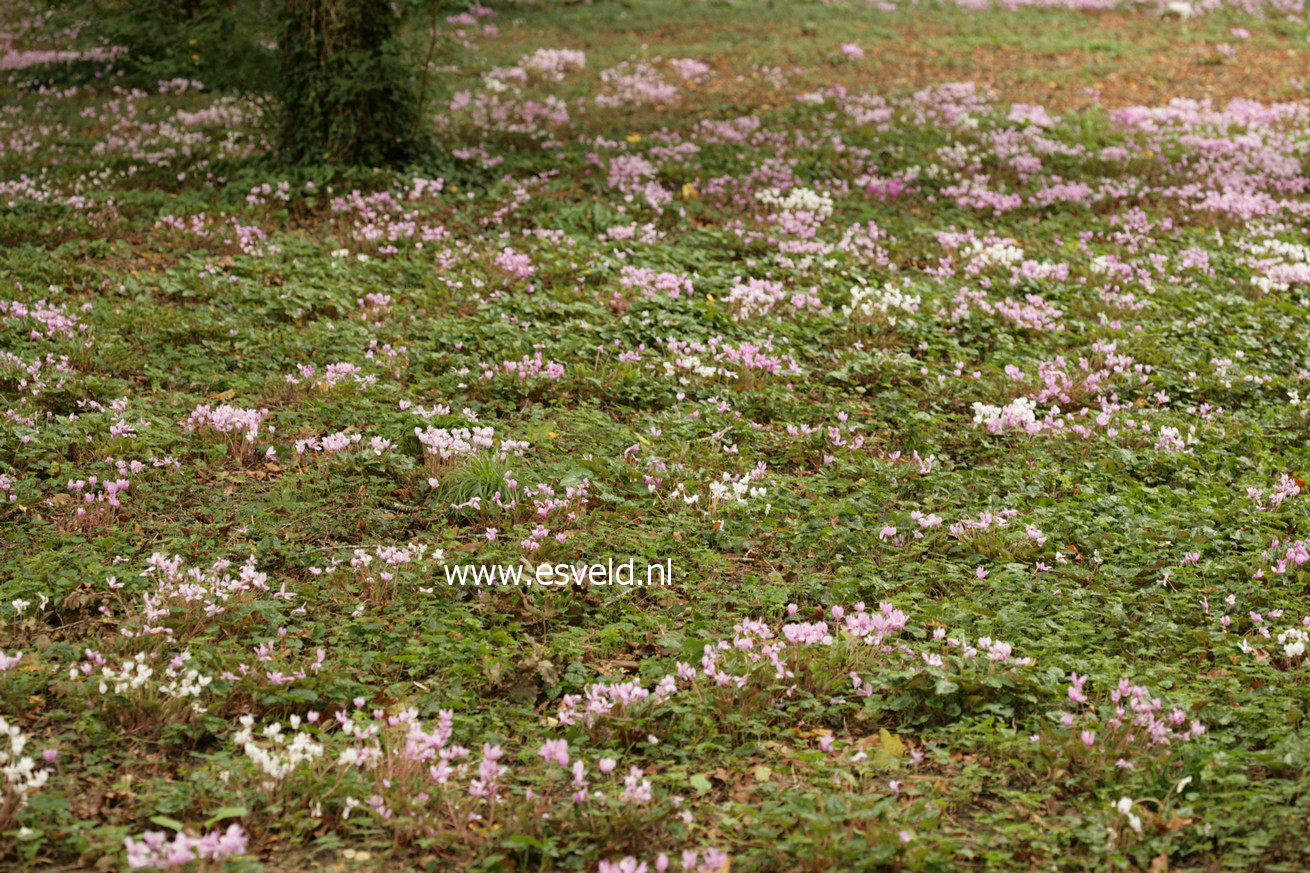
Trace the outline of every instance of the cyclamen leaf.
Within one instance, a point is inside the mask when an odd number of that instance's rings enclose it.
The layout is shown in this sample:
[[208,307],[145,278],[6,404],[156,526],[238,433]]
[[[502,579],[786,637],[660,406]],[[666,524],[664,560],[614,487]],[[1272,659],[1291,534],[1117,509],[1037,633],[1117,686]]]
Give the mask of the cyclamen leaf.
[[206,828],[211,827],[218,822],[230,818],[244,818],[248,813],[248,809],[243,806],[225,806],[214,810],[206,823]]
[[884,767],[897,765],[904,754],[905,749],[903,741],[897,736],[883,727],[879,733],[880,742],[874,756],[875,763]]

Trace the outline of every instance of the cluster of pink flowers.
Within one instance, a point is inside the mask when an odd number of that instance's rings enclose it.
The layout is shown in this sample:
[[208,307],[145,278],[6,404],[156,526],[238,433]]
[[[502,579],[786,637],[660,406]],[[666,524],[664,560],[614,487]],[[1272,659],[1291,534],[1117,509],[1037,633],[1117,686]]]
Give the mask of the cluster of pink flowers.
[[1040,331],[1060,332],[1064,330],[1064,325],[1060,322],[1063,312],[1050,304],[1038,295],[1027,294],[1022,302],[1007,297],[994,305],[994,310],[1020,327]]
[[595,98],[596,106],[608,108],[615,108],[627,105],[637,105],[670,103],[679,97],[679,90],[662,76],[653,64],[643,61],[625,61],[600,73],[601,91]]
[[1280,473],[1277,481],[1274,487],[1270,489],[1267,496],[1263,488],[1247,487],[1247,496],[1255,502],[1261,511],[1270,512],[1274,511],[1287,500],[1300,494],[1303,490],[1301,484],[1294,478],[1285,473]]
[[1197,739],[1206,734],[1204,725],[1181,708],[1173,707],[1166,712],[1162,700],[1153,696],[1146,687],[1134,684],[1129,678],[1121,678],[1108,695],[1109,705],[1098,707],[1085,691],[1088,676],[1079,676],[1076,672],[1071,675],[1066,694],[1068,702],[1082,706],[1073,713],[1060,714],[1059,724],[1064,730],[1077,731],[1077,746],[1113,760],[1116,767],[1125,770],[1133,768],[1135,759],[1154,750]]
[[504,247],[494,259],[495,265],[509,276],[519,279],[527,279],[532,277],[537,270],[529,256],[510,247]]
[[425,428],[415,428],[414,433],[423,446],[430,466],[441,466],[453,459],[474,454],[481,450],[493,448],[495,443],[494,427],[482,427],[446,429],[429,426]]
[[179,831],[171,841],[163,831],[147,831],[139,841],[127,836],[124,841],[128,865],[132,869],[152,868],[163,869],[185,866],[196,861],[219,861],[234,856],[243,854],[247,851],[248,838],[240,824],[233,823],[221,831],[217,829],[198,838]]
[[586,54],[577,50],[540,48],[519,60],[519,67],[529,71],[540,73],[555,81],[562,81],[568,71],[585,69],[586,65]]
[[140,635],[173,635],[175,629],[162,624],[177,610],[193,622],[222,614],[241,599],[260,596],[265,593],[286,600],[294,599],[295,594],[287,590],[285,581],[277,592],[270,587],[268,575],[258,570],[253,555],[232,572],[233,564],[227,560],[218,560],[209,567],[187,567],[181,555],[169,557],[163,553],[154,553],[147,561],[147,566],[140,576],[155,580],[155,591],[142,594]]
[[131,481],[125,478],[100,480],[95,476],[91,476],[84,480],[68,480],[67,489],[78,501],[75,511],[75,518],[78,525],[84,528],[95,527],[105,524],[110,519],[112,511],[122,507],[119,495],[131,488]]
[[673,193],[661,185],[656,179],[658,168],[646,158],[635,154],[620,154],[611,159],[607,175],[607,183],[622,194],[625,202],[631,203],[642,202],[658,213],[673,200]]
[[157,219],[153,225],[155,229],[167,230],[185,237],[200,240],[211,238],[215,232],[212,222],[206,213],[202,212],[183,217],[166,214]]
[[[28,335],[33,339],[71,339],[88,332],[91,328],[74,312],[70,312],[68,304],[55,303],[42,299],[30,305],[17,301],[0,300],[0,323],[27,320],[35,322]],[[89,312],[92,308],[92,304],[86,303],[80,307],[82,312]]]
[[244,409],[224,404],[217,407],[202,403],[196,407],[188,418],[179,423],[185,431],[211,431],[225,435],[235,456],[243,458],[251,454],[262,422],[269,415],[266,409]]
[[690,297],[693,293],[692,279],[685,275],[669,272],[661,272],[648,268],[625,265],[621,268],[619,284],[626,289],[639,291],[644,298],[648,299],[661,296],[676,300],[684,296]]
[[298,365],[295,373],[288,373],[283,378],[290,385],[312,385],[325,391],[344,385],[355,385],[365,389],[377,382],[377,375],[368,374],[358,365],[346,362],[337,362],[326,366],[320,375],[316,365],[306,364]]
[[[445,242],[451,235],[440,223],[431,222],[423,213],[423,204],[439,195],[444,190],[444,180],[416,176],[411,179],[406,189],[398,192],[384,190],[365,193],[355,190],[331,201],[331,211],[350,220],[350,237],[356,243],[381,255],[399,254],[402,245],[410,251],[422,251],[429,245]],[[334,257],[344,257],[350,253],[347,249],[333,251]],[[356,258],[367,263],[367,255],[359,254]]]
[[639,681],[608,683],[601,682],[588,685],[582,695],[570,694],[562,696],[557,716],[560,723],[564,725],[579,724],[588,727],[599,718],[609,715],[618,707],[629,708],[648,699],[655,703],[677,692],[676,680],[673,675],[667,675],[651,690],[644,688]]
[[742,320],[746,320],[771,313],[781,304],[789,304],[792,311],[797,312],[806,309],[822,310],[822,304],[817,295],[817,288],[811,288],[806,291],[789,291],[781,283],[758,279],[750,279],[744,282],[739,282],[732,287],[725,302],[736,310],[737,317]]
[[13,380],[19,393],[35,397],[49,390],[56,390],[63,387],[74,374],[67,355],[56,355],[52,353],[29,360],[0,348],[0,374]]
[[632,856],[626,856],[618,860],[601,860],[595,873],[667,873],[667,871],[679,869],[685,873],[721,873],[730,867],[730,857],[726,852],[716,849],[707,849],[699,853],[694,850],[684,850],[678,858],[679,868],[672,867],[669,856],[665,853],[658,853],[653,861],[647,862]]
[[[699,668],[679,661],[675,670],[648,689],[637,680],[591,683],[581,695],[564,695],[556,715],[561,724],[594,727],[600,720],[623,714],[640,715],[680,692],[678,683],[686,683],[701,698],[715,689],[775,702],[794,697],[802,688],[836,702],[843,686],[854,693],[854,699],[870,697],[880,685],[868,671],[915,674],[926,670],[945,677],[951,671],[1032,667],[1033,659],[1014,657],[1012,644],[983,635],[973,645],[963,635],[949,635],[944,628],[937,628],[928,641],[916,644],[900,636],[910,622],[906,613],[885,602],[874,612],[857,602],[850,611],[835,605],[828,612],[833,624],[825,620],[784,622],[776,628],[765,620],[746,620],[734,626],[734,637],[705,645]],[[800,610],[791,603],[787,615],[794,618]]]
[[[446,558],[443,549],[432,550],[425,544],[419,543],[401,547],[391,546],[377,546],[370,550],[359,548],[353,550],[349,565],[366,593],[374,599],[383,599],[395,591],[403,576],[410,576],[412,584],[422,592],[429,593],[434,589],[423,584],[432,565],[441,563]],[[336,569],[334,564],[322,572],[330,573]]]
[[109,48],[93,48],[82,50],[61,50],[51,49],[17,50],[9,49],[0,54],[0,72],[26,70],[34,67],[81,62],[109,63],[126,51],[122,46]]
[[[564,375],[564,366],[558,362],[546,360],[540,351],[531,356],[525,356],[517,361],[510,360],[503,362],[501,368],[502,372],[512,375],[519,381],[527,381],[539,379],[556,382],[560,381]],[[487,378],[493,378],[494,372],[488,371]]]
[[[296,456],[303,456],[311,452],[329,455],[341,453],[361,443],[365,435],[354,433],[339,432],[321,437],[312,437],[296,440],[293,445]],[[391,441],[379,436],[369,438],[367,449],[376,457],[380,457],[394,445]]]
[[[346,818],[357,807],[366,807],[382,822],[404,822],[426,836],[473,821],[492,822],[505,816],[521,816],[521,826],[535,827],[545,820],[569,814],[573,809],[590,804],[598,812],[609,806],[629,811],[657,804],[655,786],[642,769],[634,766],[622,773],[614,756],[594,759],[580,750],[572,750],[566,739],[547,739],[535,752],[542,765],[525,764],[515,767],[501,744],[482,742],[479,754],[455,742],[453,712],[441,710],[433,727],[426,727],[411,708],[389,716],[382,711],[362,712],[363,700],[355,700],[356,712],[337,711],[333,721],[322,722],[315,711],[304,720],[293,718],[296,740],[299,754],[286,754],[256,745],[250,752],[266,772],[278,772],[280,780],[290,778],[300,766],[322,769],[327,744],[337,735],[346,743],[336,759],[335,768],[341,774],[361,777],[367,798],[362,802],[349,793],[343,799]],[[253,725],[243,720],[245,737],[253,737]],[[522,782],[535,774],[540,777],[525,789]],[[690,825],[691,813],[685,810],[680,817]]]
[[[1271,542],[1269,549],[1265,553],[1265,559],[1274,561],[1267,569],[1268,573],[1275,575],[1283,575],[1291,571],[1295,571],[1310,561],[1310,540],[1298,540],[1291,542],[1283,543],[1276,539]],[[1257,579],[1266,578],[1266,569],[1257,569],[1253,575]]]

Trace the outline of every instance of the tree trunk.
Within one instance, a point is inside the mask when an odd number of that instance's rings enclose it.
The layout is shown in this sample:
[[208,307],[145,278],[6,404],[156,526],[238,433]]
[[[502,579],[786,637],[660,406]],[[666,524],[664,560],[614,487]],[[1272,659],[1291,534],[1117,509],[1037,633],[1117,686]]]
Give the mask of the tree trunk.
[[290,163],[396,166],[412,160],[421,152],[422,128],[411,68],[404,60],[396,35],[399,17],[390,0],[282,0],[279,41],[281,117],[278,132],[278,151],[282,158]]

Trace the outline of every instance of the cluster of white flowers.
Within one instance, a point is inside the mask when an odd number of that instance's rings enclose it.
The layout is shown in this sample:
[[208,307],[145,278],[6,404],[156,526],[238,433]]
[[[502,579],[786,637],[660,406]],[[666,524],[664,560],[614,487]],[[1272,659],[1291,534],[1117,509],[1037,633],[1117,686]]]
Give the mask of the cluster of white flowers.
[[690,384],[690,380],[684,375],[679,375],[679,371],[689,371],[697,377],[706,379],[721,375],[731,379],[737,378],[737,374],[725,369],[705,364],[699,355],[686,355],[677,357],[672,361],[663,361],[663,367],[666,376],[672,378],[676,376],[679,384],[686,385]]
[[784,193],[775,187],[755,193],[757,201],[780,212],[789,213],[804,213],[826,219],[832,214],[834,206],[833,199],[829,194],[798,186]]
[[[751,500],[757,500],[766,496],[767,490],[764,486],[753,484],[763,479],[766,473],[766,466],[762,463],[738,478],[725,471],[720,479],[709,482],[710,509],[726,505],[743,504]],[[683,482],[679,482],[669,493],[670,498],[679,498],[688,506],[699,504],[703,495],[691,492]],[[771,505],[766,505],[766,513],[771,509]]]
[[1185,438],[1177,427],[1164,426],[1160,428],[1155,449],[1159,451],[1181,453],[1191,453],[1189,446],[1196,444],[1195,427],[1191,427]]
[[26,803],[29,794],[45,785],[51,773],[46,767],[38,767],[33,758],[24,754],[28,740],[17,725],[11,725],[4,717],[0,715],[0,771],[4,776],[6,792],[17,801],[16,808],[22,808]]
[[[80,666],[72,666],[69,671],[69,680],[75,680],[82,674],[91,675],[97,662],[101,665],[98,689],[100,694],[124,695],[144,689],[147,694],[154,691],[168,698],[178,699],[199,698],[213,681],[212,677],[186,665],[192,655],[187,651],[172,658],[169,664],[157,678],[155,668],[148,663],[147,653],[139,653],[116,668],[106,664],[98,655],[89,652],[88,660]],[[191,706],[198,713],[206,710],[194,701]]]
[[[762,497],[768,492],[764,486],[751,486],[747,480],[739,480],[735,482],[711,482],[709,486],[712,500],[716,502],[744,502],[748,499],[757,499]],[[727,472],[723,476],[728,477]]]
[[202,674],[197,670],[193,668],[175,671],[170,668],[168,672],[173,674],[168,682],[161,686],[161,691],[171,697],[179,698],[190,697],[199,697],[212,682],[213,678]]
[[987,268],[996,266],[1009,267],[1023,263],[1025,252],[1010,240],[993,240],[985,241],[973,240],[961,248],[961,255],[978,268]]
[[294,735],[288,738],[280,723],[274,722],[265,727],[260,734],[267,743],[261,745],[255,741],[254,716],[247,715],[240,718],[242,728],[234,736],[234,741],[241,746],[246,755],[266,774],[274,780],[280,780],[296,770],[303,763],[323,756],[324,748],[307,733],[298,730],[302,720],[297,716],[291,716],[289,723]]
[[[971,405],[974,412],[974,423],[985,425],[988,431],[994,433],[1012,429],[1023,429],[1032,432],[1039,427],[1036,415],[1038,406],[1031,398],[1020,396],[1004,407],[975,402]],[[1052,407],[1052,414],[1058,414],[1058,408]]]
[[1114,807],[1117,812],[1122,816],[1124,816],[1129,827],[1136,833],[1140,834],[1142,830],[1142,823],[1139,817],[1133,811],[1135,803],[1130,797],[1121,797]]
[[956,143],[949,146],[944,146],[934,150],[937,161],[941,166],[959,171],[965,170],[966,168],[977,169],[981,166],[981,151],[977,146],[973,146],[963,143]]
[[1092,258],[1089,263],[1089,270],[1095,274],[1110,274],[1114,269],[1114,259],[1108,256],[1100,255]]
[[100,694],[108,694],[111,688],[114,694],[123,694],[148,685],[154,673],[153,669],[145,663],[146,657],[145,653],[138,653],[134,659],[124,661],[119,670],[107,665],[102,668],[99,689]]
[[1286,292],[1292,285],[1310,283],[1310,247],[1276,239],[1266,239],[1255,243],[1249,250],[1252,257],[1250,263],[1262,273],[1253,277],[1251,281],[1256,288],[1265,293]]
[[1282,647],[1285,654],[1289,659],[1301,658],[1305,655],[1308,643],[1310,643],[1310,633],[1301,628],[1293,627],[1280,633],[1276,639]]
[[488,91],[494,93],[503,93],[511,89],[511,85],[507,83],[497,76],[493,75],[494,71],[492,73],[484,74],[482,78],[484,88]]
[[1275,239],[1266,239],[1257,242],[1251,247],[1250,252],[1254,256],[1264,258],[1274,258],[1287,262],[1310,262],[1310,247],[1296,243]]
[[[350,250],[343,248],[331,251],[330,255],[332,258],[337,259],[345,258],[350,256]],[[364,253],[358,253],[355,258],[361,263],[367,263],[370,259],[368,255]]]
[[911,184],[921,178],[928,179],[937,179],[948,175],[946,168],[936,164],[912,165],[902,170],[896,174],[904,183]]
[[851,302],[842,308],[842,314],[848,316],[873,317],[876,313],[886,317],[888,322],[894,325],[899,316],[893,313],[901,312],[912,314],[918,312],[921,301],[921,296],[906,294],[901,288],[888,284],[880,288],[870,287],[860,280],[860,284],[851,287]]

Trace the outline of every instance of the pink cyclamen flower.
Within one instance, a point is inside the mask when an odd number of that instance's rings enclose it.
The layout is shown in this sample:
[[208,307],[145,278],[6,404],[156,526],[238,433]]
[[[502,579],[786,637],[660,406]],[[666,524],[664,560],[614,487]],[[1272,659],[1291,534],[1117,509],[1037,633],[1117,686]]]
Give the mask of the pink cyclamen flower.
[[565,767],[569,766],[568,740],[560,739],[545,741],[538,753],[546,762],[553,762]]
[[1071,674],[1071,683],[1067,691],[1068,698],[1072,701],[1078,703],[1086,703],[1088,699],[1084,693],[1083,688],[1088,678],[1087,676],[1080,676],[1075,672]]

